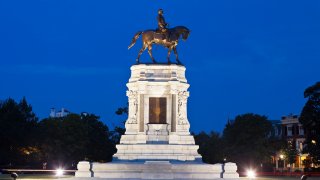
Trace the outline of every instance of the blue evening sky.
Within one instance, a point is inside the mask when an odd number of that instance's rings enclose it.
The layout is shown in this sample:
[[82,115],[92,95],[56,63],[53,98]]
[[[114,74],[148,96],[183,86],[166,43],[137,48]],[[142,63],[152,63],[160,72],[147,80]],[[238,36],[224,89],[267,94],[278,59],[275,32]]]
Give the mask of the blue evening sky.
[[[303,95],[304,89],[320,80],[320,1],[314,0],[303,1],[299,0],[218,0],[198,1],[176,0],[172,1],[156,0],[133,1],[79,0],[20,0],[0,0],[0,99],[11,97],[18,100],[25,96],[32,105],[36,114],[41,118],[47,117],[51,107],[59,108],[64,107],[77,114],[84,111],[96,114],[112,128],[122,118],[115,115],[114,110],[127,104],[126,83],[130,75],[130,66],[135,63],[135,58],[141,46],[141,38],[129,52],[127,48],[133,36],[138,30],[157,28],[157,8],[163,8],[165,17],[170,26],[184,25],[192,31],[187,42],[181,42],[178,47],[180,58],[187,68],[186,76],[191,86],[188,107],[188,115],[192,131],[222,131],[228,118],[233,118],[237,115],[250,112],[265,115],[274,120],[290,113],[299,114],[305,102]],[[153,49],[155,58],[159,61],[165,62],[166,50],[159,46]],[[140,59],[144,62],[151,62],[146,51]],[[175,60],[173,54],[170,59]]]

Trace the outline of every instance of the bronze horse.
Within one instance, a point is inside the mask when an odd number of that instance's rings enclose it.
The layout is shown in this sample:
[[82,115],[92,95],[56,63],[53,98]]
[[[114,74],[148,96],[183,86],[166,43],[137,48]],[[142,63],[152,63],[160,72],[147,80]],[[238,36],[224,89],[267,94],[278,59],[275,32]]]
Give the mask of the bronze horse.
[[166,35],[156,30],[152,30],[140,31],[135,34],[133,38],[131,43],[128,48],[129,49],[134,45],[141,34],[142,34],[142,39],[143,45],[139,52],[136,62],[139,63],[139,59],[141,55],[146,48],[148,48],[148,52],[153,62],[156,63],[156,62],[152,55],[152,44],[159,44],[169,49],[168,51],[167,58],[169,65],[170,63],[170,54],[172,50],[174,51],[176,58],[177,63],[180,64],[180,62],[178,58],[178,55],[176,46],[178,45],[178,41],[180,37],[180,35],[184,41],[188,38],[190,32],[189,29],[183,26],[179,26],[172,28],[168,29],[165,33],[169,33]]

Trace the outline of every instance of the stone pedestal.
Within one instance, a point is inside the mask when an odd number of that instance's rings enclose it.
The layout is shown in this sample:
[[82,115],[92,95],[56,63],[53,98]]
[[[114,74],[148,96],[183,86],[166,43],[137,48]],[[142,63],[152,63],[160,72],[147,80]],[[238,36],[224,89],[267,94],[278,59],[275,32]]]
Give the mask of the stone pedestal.
[[91,172],[92,166],[91,168],[91,163],[90,163],[87,161],[80,161],[77,166],[78,171],[75,172],[75,176],[78,177],[93,177],[92,170]]
[[127,94],[129,101],[129,110],[128,119],[125,124],[126,132],[121,138],[120,144],[116,146],[118,150],[113,159],[126,160],[172,160],[191,161],[201,157],[197,152],[198,146],[195,144],[193,136],[191,136],[189,131],[190,125],[187,116],[187,101],[189,94],[188,90],[189,86],[185,77],[185,66],[177,65],[140,64],[131,67],[131,76],[127,85],[128,89]]
[[76,177],[89,177],[89,172],[92,172],[91,176],[95,178],[116,179],[221,179],[219,178],[229,179],[240,178],[236,172],[237,167],[234,163],[218,164],[212,165],[202,163],[201,158],[197,151],[199,147],[195,143],[193,136],[189,132],[190,125],[187,116],[187,100],[189,96],[189,85],[185,77],[185,67],[181,65],[149,64],[139,64],[131,67],[131,76],[127,85],[128,88],[127,93],[129,104],[128,118],[125,124],[126,130],[125,134],[121,137],[120,144],[116,145],[117,151],[113,158],[113,162],[109,163],[91,163],[88,171],[88,164],[84,162],[80,162],[76,173]]
[[222,174],[222,178],[227,179],[232,179],[239,178],[239,174],[234,172],[238,171],[237,170],[237,165],[234,163],[232,163],[228,162],[230,163],[226,163],[223,165],[223,169],[224,173]]

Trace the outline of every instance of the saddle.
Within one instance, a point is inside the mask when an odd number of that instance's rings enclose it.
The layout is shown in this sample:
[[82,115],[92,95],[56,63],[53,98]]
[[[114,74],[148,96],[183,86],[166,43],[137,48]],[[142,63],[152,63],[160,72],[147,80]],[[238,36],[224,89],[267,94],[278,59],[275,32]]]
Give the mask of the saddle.
[[163,37],[160,39],[168,39],[166,40],[170,39],[170,31],[167,29],[163,29],[161,30],[157,28],[155,32],[158,36]]

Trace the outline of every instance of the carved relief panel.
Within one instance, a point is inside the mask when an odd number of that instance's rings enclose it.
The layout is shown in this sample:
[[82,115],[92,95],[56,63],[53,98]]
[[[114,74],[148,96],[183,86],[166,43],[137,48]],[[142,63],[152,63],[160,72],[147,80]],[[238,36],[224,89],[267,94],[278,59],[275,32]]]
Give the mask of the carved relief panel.
[[149,100],[149,123],[154,124],[165,124],[168,122],[166,121],[167,115],[167,99],[164,97],[150,97]]

